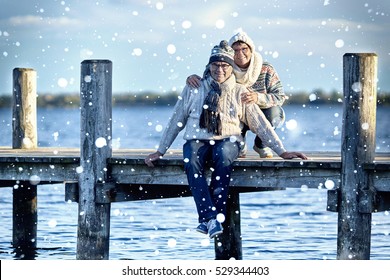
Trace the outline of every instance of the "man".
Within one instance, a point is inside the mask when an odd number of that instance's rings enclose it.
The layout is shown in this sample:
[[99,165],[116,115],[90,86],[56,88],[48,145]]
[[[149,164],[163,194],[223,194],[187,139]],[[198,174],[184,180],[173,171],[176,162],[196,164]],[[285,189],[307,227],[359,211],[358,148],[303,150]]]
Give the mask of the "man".
[[[243,85],[247,88],[247,93],[242,96],[244,103],[256,103],[274,128],[280,127],[284,122],[285,118],[285,114],[282,106],[286,98],[281,81],[274,67],[268,62],[263,61],[261,54],[256,52],[254,43],[250,37],[245,32],[240,31],[229,39],[229,44],[234,50],[234,67],[233,71],[236,77],[237,82]],[[257,136],[254,142],[253,149],[258,153],[261,158],[272,158],[273,154],[270,148]],[[186,82],[191,86],[197,88],[201,78],[196,75],[191,75]],[[249,128],[245,125],[242,132],[244,138]],[[246,152],[246,145],[240,156],[245,158]]]
[[[197,90],[186,85],[174,108],[174,112],[164,131],[157,151],[145,158],[145,162],[148,166],[153,167],[153,163],[164,155],[182,129],[186,128],[184,137],[186,141],[183,147],[184,166],[189,186],[196,204],[199,220],[197,231],[207,234],[212,238],[223,232],[222,224],[226,211],[226,205],[233,163],[237,158],[243,145],[241,132],[243,122],[247,125],[281,157],[287,159],[297,158],[308,159],[304,154],[297,152],[287,152],[284,148],[282,143],[258,106],[251,104],[244,104],[241,99],[241,94],[248,92],[244,86],[237,84],[233,74],[234,52],[225,40],[212,49],[208,65],[211,74],[201,81]],[[212,170],[210,186],[208,185],[205,172],[208,167]]]

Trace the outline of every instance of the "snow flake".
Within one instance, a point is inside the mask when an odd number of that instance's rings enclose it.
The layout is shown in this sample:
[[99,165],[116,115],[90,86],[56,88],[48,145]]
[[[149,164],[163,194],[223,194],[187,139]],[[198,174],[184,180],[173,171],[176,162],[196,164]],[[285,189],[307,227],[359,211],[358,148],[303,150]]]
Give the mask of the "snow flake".
[[334,133],[333,131],[334,136],[341,134],[340,133],[340,131],[337,125],[334,129]]
[[37,175],[32,175],[29,180],[32,185],[37,185],[39,184],[41,180],[39,176]]
[[363,123],[362,126],[363,131],[364,130],[368,130],[369,128],[369,124],[367,123]]
[[163,126],[161,125],[156,125],[155,129],[157,132],[161,132],[163,130]]
[[163,3],[161,2],[157,2],[155,6],[157,10],[162,10],[164,7]]
[[225,220],[225,215],[221,213],[217,214],[216,218],[218,222],[223,223]]
[[202,239],[201,241],[201,245],[202,247],[206,247],[210,245],[210,239]]
[[293,119],[292,119],[286,122],[286,127],[289,131],[290,130],[296,129],[297,125],[297,121]]
[[182,22],[182,27],[183,29],[187,29],[191,28],[192,24],[190,21],[186,20]]
[[355,92],[360,92],[362,89],[362,84],[360,82],[356,82],[352,84],[352,90]]
[[302,192],[306,192],[309,188],[308,186],[304,184],[305,185],[301,185],[301,190]]
[[225,26],[225,21],[221,19],[219,19],[217,20],[215,26],[216,24],[216,28],[221,29],[223,29]]
[[138,48],[134,48],[132,54],[134,56],[141,56],[142,54],[142,49]]
[[331,190],[334,188],[335,184],[333,180],[328,179],[327,181],[326,179],[324,186],[325,184],[326,189]]
[[59,136],[59,132],[54,132],[52,135],[54,139],[54,141],[57,141]]
[[107,142],[105,138],[104,137],[100,137],[96,139],[95,144],[97,148],[101,148],[105,146],[107,146]]
[[341,39],[339,39],[335,41],[335,46],[338,48],[342,48],[344,45],[344,41]]
[[178,242],[174,239],[173,238],[169,239],[167,243],[168,245],[168,247],[172,248],[176,247],[177,243]]
[[261,215],[259,211],[251,211],[250,216],[252,219],[258,219]]
[[57,225],[57,220],[55,219],[50,219],[48,222],[48,226],[52,228],[55,228]]
[[170,54],[174,54],[176,51],[176,46],[172,44],[169,44],[167,47],[167,52]]
[[92,79],[90,75],[86,75],[84,78],[84,82],[89,83],[90,83]]

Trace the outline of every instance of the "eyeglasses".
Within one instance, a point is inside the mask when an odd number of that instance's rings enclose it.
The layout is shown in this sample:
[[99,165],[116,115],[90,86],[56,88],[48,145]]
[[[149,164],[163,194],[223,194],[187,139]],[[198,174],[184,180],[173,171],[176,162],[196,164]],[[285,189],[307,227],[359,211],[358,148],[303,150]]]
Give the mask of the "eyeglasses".
[[212,66],[213,70],[217,70],[220,66],[223,71],[224,71],[228,70],[231,65],[230,64],[222,63],[211,63],[211,68]]
[[249,49],[248,47],[245,47],[241,48],[233,48],[235,54],[237,54],[241,51],[243,54],[247,54],[249,50]]

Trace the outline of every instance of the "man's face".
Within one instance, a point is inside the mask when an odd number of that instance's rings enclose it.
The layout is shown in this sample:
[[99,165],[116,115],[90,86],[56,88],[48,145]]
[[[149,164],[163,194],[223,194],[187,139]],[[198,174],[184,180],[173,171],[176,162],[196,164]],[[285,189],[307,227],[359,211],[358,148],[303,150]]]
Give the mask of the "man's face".
[[252,53],[251,49],[250,48],[246,43],[237,42],[235,43],[234,43],[232,47],[234,51],[234,61],[236,64],[238,66],[242,68],[247,68],[249,65],[251,59]]
[[218,83],[222,83],[226,81],[231,75],[233,70],[233,67],[229,64],[225,62],[219,61],[217,62],[212,62],[210,66],[210,70],[212,78],[218,82]]

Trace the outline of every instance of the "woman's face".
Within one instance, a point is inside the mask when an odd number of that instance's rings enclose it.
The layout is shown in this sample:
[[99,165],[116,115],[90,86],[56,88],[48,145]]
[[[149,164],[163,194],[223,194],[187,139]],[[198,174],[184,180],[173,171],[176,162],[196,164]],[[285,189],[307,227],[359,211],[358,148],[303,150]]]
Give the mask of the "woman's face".
[[249,66],[252,54],[252,52],[250,48],[246,43],[241,42],[237,42],[232,45],[235,55],[234,53],[234,61],[238,67],[239,66],[241,68],[246,68]]

